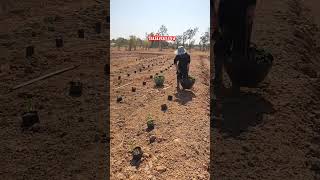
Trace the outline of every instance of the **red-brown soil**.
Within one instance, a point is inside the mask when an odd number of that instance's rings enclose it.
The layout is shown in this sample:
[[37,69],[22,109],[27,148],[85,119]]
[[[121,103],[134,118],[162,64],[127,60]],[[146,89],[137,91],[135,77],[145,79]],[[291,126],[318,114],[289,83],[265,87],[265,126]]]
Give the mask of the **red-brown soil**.
[[[191,56],[190,74],[196,78],[196,82],[191,90],[176,91],[176,71],[174,66],[170,67],[173,62],[174,54],[174,50],[168,50],[161,52],[157,50],[149,51],[145,51],[141,50],[133,52],[112,50],[111,55],[111,100],[111,179],[209,179],[208,169],[209,159],[209,62],[208,53],[192,51]],[[135,146],[140,146],[144,152],[143,161],[137,166],[132,166],[130,162],[132,158],[131,151]],[[157,73],[165,75],[164,87],[160,88],[156,88],[153,80],[149,77]],[[147,126],[147,118],[149,113],[154,120],[155,124],[155,129],[149,132],[146,130]],[[161,111],[161,104],[167,104],[168,109],[165,113]],[[120,103],[116,102],[117,96],[122,96],[124,100]],[[154,144],[149,142],[150,136],[156,136]],[[168,94],[173,96],[173,101],[167,101]],[[136,92],[131,91],[132,87],[136,87]],[[121,76],[121,80],[118,80],[118,76]],[[143,87],[143,81],[147,82]],[[142,67],[142,72],[138,71]],[[129,72],[130,76],[126,76]]]
[[[65,1],[12,0],[8,1],[1,1],[0,30],[0,142],[0,179],[83,179],[104,179],[107,175],[105,147],[106,137],[106,98],[105,77],[103,68],[107,58],[109,36],[106,27],[106,14],[104,2],[71,0]],[[21,128],[21,114],[27,111],[27,96],[32,96],[32,102],[40,117],[40,122],[24,132]],[[24,82],[73,65],[80,65],[78,68],[34,83],[13,91],[9,91],[13,87]],[[72,97],[68,96],[69,82],[78,78],[83,84],[83,92],[81,97]],[[25,48],[32,44],[35,48],[34,56],[28,60],[25,56]],[[55,39],[57,35],[61,35],[64,40],[64,47],[56,48]],[[95,33],[94,26],[96,22],[101,22],[103,26],[101,34]],[[85,39],[78,38],[77,30],[81,28],[85,30]]]
[[212,109],[218,109],[224,116],[224,121],[213,119],[215,126],[211,132],[211,161],[212,179],[232,180],[237,179],[268,179],[272,180],[279,179],[301,179],[316,180],[320,179],[320,108],[320,89],[319,72],[320,68],[319,43],[319,22],[319,17],[316,13],[320,7],[313,4],[312,11],[306,9],[306,1],[294,0],[277,1],[273,0],[259,1],[257,8],[257,13],[253,36],[253,40],[259,46],[270,50],[275,59],[273,67],[265,82],[259,88],[253,89],[242,88],[243,95],[239,98],[226,98]]

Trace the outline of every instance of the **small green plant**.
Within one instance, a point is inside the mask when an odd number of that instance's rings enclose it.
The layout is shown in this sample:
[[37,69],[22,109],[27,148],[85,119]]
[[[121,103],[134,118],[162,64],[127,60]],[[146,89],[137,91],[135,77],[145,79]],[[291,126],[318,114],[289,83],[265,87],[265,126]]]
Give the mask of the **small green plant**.
[[46,17],[42,20],[46,23],[53,24],[55,20],[55,17],[51,16],[47,17]]
[[263,63],[267,64],[271,64],[272,63],[272,59],[271,52],[270,54],[267,50],[261,49],[256,49],[255,60],[256,58],[256,63],[259,64],[263,64]]
[[133,151],[136,146],[134,142],[132,141],[130,141],[126,144],[128,144],[130,151],[130,152],[134,152]]
[[147,122],[149,122],[153,121],[153,119],[151,115],[152,114],[148,114],[147,118]]
[[148,129],[153,129],[154,127],[154,121],[150,114],[149,114],[147,118],[147,125]]
[[190,80],[194,82],[196,79],[193,77],[189,75],[189,80]]
[[154,81],[156,85],[157,86],[163,86],[165,79],[166,78],[162,75],[157,75],[154,77]]
[[34,110],[32,102],[32,98],[28,98],[27,105],[27,111],[30,112]]
[[55,31],[55,27],[53,26],[48,26],[48,31],[52,32]]

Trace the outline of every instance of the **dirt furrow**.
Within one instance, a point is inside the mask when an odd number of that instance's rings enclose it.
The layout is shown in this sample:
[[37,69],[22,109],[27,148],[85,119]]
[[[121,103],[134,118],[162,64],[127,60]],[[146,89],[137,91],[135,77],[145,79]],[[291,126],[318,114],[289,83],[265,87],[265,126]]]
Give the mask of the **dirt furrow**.
[[[140,93],[135,100],[131,95],[127,94],[132,101],[125,107],[120,108],[126,110],[125,114],[122,112],[123,126],[119,131],[115,127],[114,140],[112,145],[116,146],[111,153],[112,163],[116,164],[112,170],[112,175],[116,177],[132,177],[144,179],[157,177],[167,179],[187,179],[193,177],[209,177],[207,172],[209,148],[208,114],[206,101],[202,100],[206,97],[200,95],[209,89],[205,90],[200,77],[202,72],[199,68],[199,56],[192,56],[192,61],[190,71],[194,76],[199,78],[193,90],[177,92],[175,88],[176,78],[175,67],[163,72],[166,78],[165,87],[161,89],[153,89],[153,81],[148,82],[144,89],[139,88]],[[137,169],[130,165],[131,156],[129,150],[137,145],[141,146],[147,155]],[[146,118],[149,114],[155,119],[156,129],[150,132],[145,132],[146,124]],[[160,108],[161,104],[167,104],[169,110],[163,113]],[[150,144],[148,139],[152,136],[156,136],[156,142]],[[134,78],[135,85],[143,75],[136,75]],[[168,95],[172,95],[174,100],[170,101],[166,100]],[[151,72],[158,72],[157,68],[152,67]],[[174,61],[170,59],[168,65]],[[158,169],[165,168],[164,172]],[[138,87],[143,85],[139,83]],[[122,111],[118,108],[118,112]]]
[[[308,34],[308,28],[297,27],[305,30],[303,35],[297,36],[296,26],[304,26],[296,15],[302,14],[299,9],[304,9],[299,4],[291,5],[292,2],[296,3],[299,1],[271,1],[259,1],[257,8],[257,13],[253,36],[253,40],[259,46],[270,50],[275,59],[272,70],[261,87],[254,89],[242,88],[243,93],[239,99],[225,100],[222,104],[222,113],[225,119],[214,128],[212,138],[213,142],[213,165],[212,169],[213,179],[316,179],[316,174],[309,169],[314,167],[306,157],[314,146],[309,143],[314,138],[313,128],[317,126],[313,123],[318,103],[318,98],[315,93],[312,85],[316,80],[300,70],[304,63],[314,63],[315,50],[305,51],[303,47],[313,47],[312,33]],[[318,69],[315,64],[313,68]],[[310,39],[300,39],[305,37]],[[298,37],[299,41],[295,41]]]

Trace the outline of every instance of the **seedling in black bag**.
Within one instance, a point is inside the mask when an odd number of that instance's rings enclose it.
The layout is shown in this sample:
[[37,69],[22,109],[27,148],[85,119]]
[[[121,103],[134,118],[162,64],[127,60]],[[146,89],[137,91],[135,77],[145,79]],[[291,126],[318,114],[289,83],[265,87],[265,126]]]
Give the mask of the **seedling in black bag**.
[[149,131],[153,130],[155,125],[154,126],[154,121],[151,116],[150,113],[147,118],[147,130]]
[[22,125],[21,125],[23,128],[32,126],[33,125],[36,123],[39,123],[39,119],[38,112],[33,109],[32,99],[30,98],[28,99],[27,108],[27,112],[23,113],[22,116]]

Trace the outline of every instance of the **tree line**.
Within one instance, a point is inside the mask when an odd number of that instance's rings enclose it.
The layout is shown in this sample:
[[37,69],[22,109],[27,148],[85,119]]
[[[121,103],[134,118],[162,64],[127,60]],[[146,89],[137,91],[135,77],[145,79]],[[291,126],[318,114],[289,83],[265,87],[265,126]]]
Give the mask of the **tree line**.
[[129,36],[129,38],[118,37],[117,39],[112,39],[111,42],[112,46],[117,47],[119,51],[121,47],[124,47],[129,51],[140,49],[143,49],[148,50],[151,48],[159,48],[159,51],[161,51],[165,48],[170,48],[174,49],[181,45],[188,49],[190,52],[192,48],[198,47],[201,51],[205,51],[209,50],[210,35],[209,30],[201,34],[199,41],[199,44],[195,44],[196,39],[194,38],[198,32],[199,31],[198,27],[188,29],[181,34],[176,36],[176,41],[172,42],[162,41],[148,41],[148,36],[153,36],[157,34],[161,36],[167,36],[168,34],[168,30],[165,25],[161,25],[158,31],[157,32],[145,33],[145,37],[146,38],[142,39],[134,35]]

